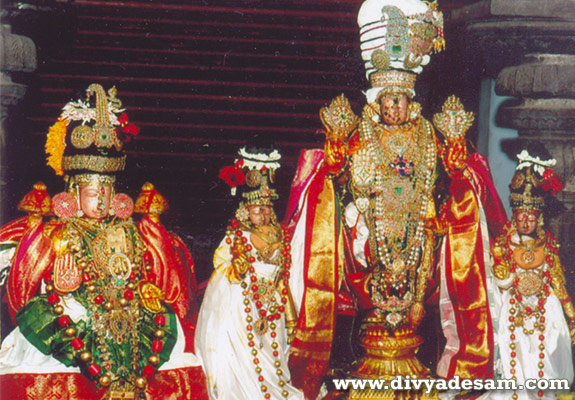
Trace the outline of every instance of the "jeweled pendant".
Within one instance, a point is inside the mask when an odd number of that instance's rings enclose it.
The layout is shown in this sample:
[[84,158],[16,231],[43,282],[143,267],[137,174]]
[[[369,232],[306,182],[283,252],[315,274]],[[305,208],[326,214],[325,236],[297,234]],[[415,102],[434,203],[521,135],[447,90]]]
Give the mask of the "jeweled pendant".
[[254,324],[254,329],[256,333],[260,336],[264,335],[267,332],[268,328],[268,323],[266,319],[264,318],[259,318]]

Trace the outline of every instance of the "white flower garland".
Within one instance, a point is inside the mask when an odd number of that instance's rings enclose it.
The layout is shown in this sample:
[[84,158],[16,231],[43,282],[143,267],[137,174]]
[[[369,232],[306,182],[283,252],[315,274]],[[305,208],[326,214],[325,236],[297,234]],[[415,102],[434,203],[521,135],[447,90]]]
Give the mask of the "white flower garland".
[[517,156],[519,163],[516,170],[520,170],[528,167],[532,165],[534,166],[535,171],[542,175],[544,174],[546,167],[551,167],[555,166],[557,162],[555,159],[545,160],[541,160],[540,157],[534,157],[529,154],[527,150],[524,150],[519,154]]
[[[96,120],[96,108],[90,107],[89,103],[82,100],[78,100],[76,101],[70,101],[63,107],[60,119],[64,119],[70,121],[82,121],[82,124],[86,124],[93,120]],[[109,120],[112,125],[120,125],[117,114],[123,113],[126,110],[122,108],[117,108],[115,104],[108,102],[108,116]]]

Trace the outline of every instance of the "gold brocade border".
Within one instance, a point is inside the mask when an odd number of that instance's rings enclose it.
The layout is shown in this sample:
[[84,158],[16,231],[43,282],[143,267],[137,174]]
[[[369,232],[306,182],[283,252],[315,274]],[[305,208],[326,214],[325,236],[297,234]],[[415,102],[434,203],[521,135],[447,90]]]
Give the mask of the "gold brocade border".
[[[95,384],[79,373],[54,373],[46,374],[21,373],[0,375],[0,393],[2,398],[24,400],[101,400],[106,389],[98,389]],[[200,366],[195,366],[159,371],[150,382],[146,394],[146,400],[178,400],[182,399],[193,400],[208,400],[205,374]]]
[[63,158],[62,164],[64,170],[80,169],[84,169],[96,172],[115,172],[123,170],[126,164],[126,155],[114,158],[90,155],[76,155],[72,156],[67,156]]
[[316,350],[309,350],[293,349],[295,350],[291,353],[294,355],[300,357],[305,358],[309,360],[313,360],[328,361],[330,358],[331,354],[328,352],[320,352]]
[[296,338],[302,341],[322,341],[326,343],[331,343],[331,337],[334,331],[330,328],[328,329],[315,329],[312,331],[302,331],[300,330],[296,331]]
[[[7,283],[9,308],[14,314],[28,302],[36,290],[41,278],[51,263],[51,241],[43,235],[45,224],[39,223],[29,230],[20,241],[16,250]],[[25,243],[27,247],[22,252],[21,247]]]
[[[335,248],[334,237],[335,222],[333,218],[335,214],[335,202],[333,198],[333,182],[329,179],[325,179],[323,188],[318,198],[314,224],[314,231],[310,246],[310,258],[308,274],[308,279],[317,285],[319,289],[309,290],[305,303],[306,328],[313,328],[322,320],[327,317],[317,317],[320,315],[332,315],[327,310],[333,311],[335,304],[334,287],[335,283],[333,270]],[[330,321],[327,325],[332,325]],[[318,310],[324,311],[318,313]]]

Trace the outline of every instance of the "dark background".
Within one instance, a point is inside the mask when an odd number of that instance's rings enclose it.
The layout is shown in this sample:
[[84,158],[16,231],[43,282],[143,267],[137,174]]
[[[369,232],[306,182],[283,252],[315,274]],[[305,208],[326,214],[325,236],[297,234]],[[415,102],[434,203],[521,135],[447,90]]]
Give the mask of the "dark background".
[[[323,136],[315,132],[321,128],[319,109],[344,92],[358,114],[366,100],[361,91],[368,88],[360,55],[356,14],[362,1],[325,0],[321,1],[230,1],[105,1],[79,0],[72,2],[44,2],[52,6],[44,14],[20,12],[12,21],[12,31],[33,38],[38,48],[39,65],[36,72],[21,79],[29,85],[24,104],[12,112],[8,124],[8,204],[4,206],[10,220],[18,217],[17,203],[36,181],[45,181],[52,196],[63,189],[63,180],[45,165],[44,143],[48,129],[57,119],[64,104],[93,83],[101,83],[106,90],[115,85],[131,121],[141,128],[140,135],[125,147],[129,155],[127,169],[119,179],[118,189],[136,198],[143,183],[150,180],[169,201],[170,209],[161,217],[164,223],[183,237],[193,253],[199,281],[207,279],[211,271],[211,256],[236,205],[225,183],[218,178],[219,169],[234,162],[238,148],[244,145],[273,145],[283,154],[282,167],[278,174],[277,187],[281,197],[276,210],[281,219],[301,148],[323,147]],[[423,103],[424,115],[431,118],[449,94],[456,93],[470,110],[477,107],[479,82],[469,64],[449,52],[449,37],[447,51],[435,56],[418,81],[416,100]],[[439,4],[445,12],[465,2],[451,0]]]
[[[73,94],[93,83],[101,83],[106,90],[115,85],[131,121],[142,129],[139,136],[125,147],[128,153],[128,167],[118,181],[117,190],[136,198],[143,184],[149,180],[168,200],[171,208],[160,218],[166,226],[180,235],[189,247],[195,260],[198,283],[207,280],[212,272],[212,256],[237,205],[226,184],[218,178],[219,169],[234,162],[238,148],[247,144],[265,146],[274,145],[283,155],[276,186],[280,196],[275,212],[282,218],[301,149],[323,146],[323,136],[315,132],[322,127],[318,110],[342,92],[349,98],[357,114],[366,102],[361,91],[368,88],[360,55],[356,16],[361,0],[290,1],[286,0],[133,1],[77,0],[77,1],[33,1],[41,12],[12,11],[12,32],[32,38],[38,47],[38,70],[18,78],[29,86],[24,102],[11,112],[7,125],[7,221],[22,216],[15,207],[36,181],[45,181],[52,196],[64,189],[63,181],[45,163],[44,145],[47,132]],[[445,12],[447,49],[433,58],[418,80],[416,100],[422,103],[424,116],[430,119],[450,94],[459,95],[467,110],[478,111],[480,75],[485,76],[485,67],[473,59],[461,57],[458,53],[463,35],[459,26],[450,25],[449,11],[472,1],[445,0],[440,2],[440,9]],[[344,330],[340,340],[345,341],[352,322],[346,317],[339,320]],[[433,361],[439,346],[427,346],[423,357]],[[430,339],[437,334],[437,320],[425,328]],[[475,126],[470,133],[473,141],[477,135]],[[7,1],[5,7],[14,6],[15,2]]]

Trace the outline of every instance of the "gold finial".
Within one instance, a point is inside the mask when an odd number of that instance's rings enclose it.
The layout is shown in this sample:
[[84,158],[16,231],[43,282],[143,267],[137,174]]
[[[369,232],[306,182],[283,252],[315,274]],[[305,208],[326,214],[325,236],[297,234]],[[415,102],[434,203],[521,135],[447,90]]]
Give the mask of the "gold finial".
[[52,214],[51,202],[51,198],[47,192],[47,186],[42,182],[38,182],[33,186],[33,190],[25,195],[18,205],[18,210],[27,212],[31,216],[35,215],[39,216]]
[[142,187],[142,191],[136,201],[134,212],[143,214],[155,220],[157,220],[159,216],[168,209],[168,204],[165,198],[157,191],[152,183],[146,182]]

